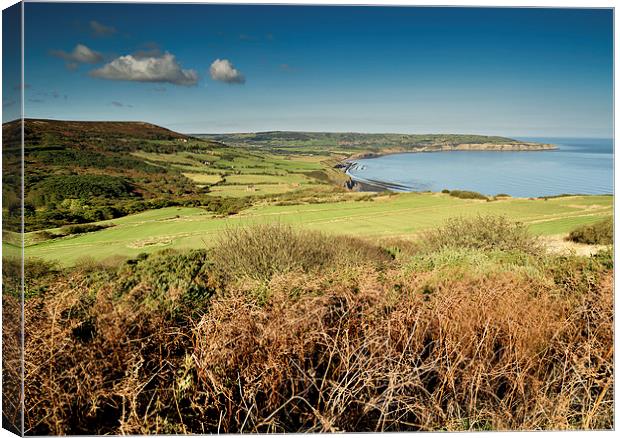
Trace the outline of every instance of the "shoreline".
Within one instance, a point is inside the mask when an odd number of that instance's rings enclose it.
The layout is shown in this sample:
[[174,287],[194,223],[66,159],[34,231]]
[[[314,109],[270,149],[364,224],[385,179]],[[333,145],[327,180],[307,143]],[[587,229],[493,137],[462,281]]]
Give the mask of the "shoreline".
[[403,185],[376,180],[365,180],[357,179],[349,173],[349,169],[358,165],[357,160],[379,158],[385,156],[398,154],[448,152],[458,151],[465,152],[482,152],[486,151],[495,152],[529,152],[548,151],[559,150],[558,146],[554,144],[522,142],[524,143],[506,144],[462,144],[455,146],[442,146],[438,148],[433,148],[423,147],[416,150],[399,150],[389,149],[385,151],[369,152],[364,152],[351,155],[337,163],[334,168],[343,172],[349,179],[344,183],[344,187],[350,191],[367,192],[375,193],[389,191],[396,192],[400,191],[409,192],[415,192],[410,187]]

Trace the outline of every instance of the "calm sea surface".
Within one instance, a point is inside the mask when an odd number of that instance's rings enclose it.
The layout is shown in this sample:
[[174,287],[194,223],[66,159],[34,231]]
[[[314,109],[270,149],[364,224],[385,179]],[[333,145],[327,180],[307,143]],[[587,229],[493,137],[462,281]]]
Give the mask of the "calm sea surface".
[[523,152],[461,151],[393,154],[377,158],[357,160],[358,165],[350,169],[348,173],[355,180],[370,182],[380,182],[398,185],[397,191],[440,191],[444,189],[472,190],[489,195],[505,193],[515,197],[535,197],[568,193],[575,194],[613,194],[613,141],[609,139],[544,138],[518,138],[523,141],[534,141],[556,144],[559,150]]

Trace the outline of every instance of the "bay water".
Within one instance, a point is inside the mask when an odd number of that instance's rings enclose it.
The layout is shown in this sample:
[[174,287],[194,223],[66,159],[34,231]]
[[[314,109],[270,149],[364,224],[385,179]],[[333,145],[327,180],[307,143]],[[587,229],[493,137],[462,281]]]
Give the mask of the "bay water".
[[384,184],[397,191],[416,191],[467,190],[479,192],[487,195],[506,194],[516,197],[536,197],[566,194],[613,194],[613,140],[597,138],[518,138],[518,140],[555,144],[559,149],[546,151],[454,151],[392,154],[375,158],[355,160],[356,164],[350,167],[347,173],[355,180],[372,184]]

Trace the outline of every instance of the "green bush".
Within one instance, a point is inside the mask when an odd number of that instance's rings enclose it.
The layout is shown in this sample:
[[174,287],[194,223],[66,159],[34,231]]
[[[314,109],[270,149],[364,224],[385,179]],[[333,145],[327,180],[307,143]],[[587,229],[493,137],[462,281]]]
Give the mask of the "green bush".
[[590,294],[596,291],[600,286],[601,276],[606,275],[609,271],[613,269],[613,251],[602,251],[591,257],[586,257],[574,255],[551,255],[544,258],[547,274],[553,281],[558,286],[565,292],[572,295],[577,294]]
[[609,218],[590,225],[583,225],[571,231],[568,237],[568,240],[578,243],[607,245],[613,243],[613,218]]
[[140,254],[134,259],[130,259],[119,269],[119,279],[116,283],[117,295],[122,296],[131,292],[137,288],[143,291],[142,301],[143,305],[153,308],[161,309],[174,316],[179,316],[183,312],[190,312],[185,317],[203,307],[216,290],[210,274],[212,265],[205,250],[194,250],[183,252],[179,252],[167,250],[152,255]]
[[251,199],[239,198],[206,197],[205,197],[200,204],[208,210],[220,215],[231,215],[239,213],[242,210],[252,205]]
[[93,232],[108,228],[114,225],[94,224],[81,224],[77,225],[71,225],[60,228],[60,235],[63,236],[79,234]]
[[212,256],[216,268],[225,278],[247,277],[262,281],[269,280],[274,274],[296,271],[310,272],[318,269],[365,263],[383,263],[393,259],[386,250],[358,239],[344,236],[328,236],[319,232],[295,230],[287,225],[277,224],[275,225],[255,225],[250,227],[230,229],[224,232],[223,236],[217,243]]
[[36,295],[46,290],[49,284],[61,271],[57,263],[35,258],[29,258],[25,259],[23,265],[20,258],[12,257],[3,257],[2,262],[2,277],[3,293],[9,294],[17,297],[21,294],[22,276],[22,267],[24,276],[24,293],[26,299]]
[[462,199],[474,199],[486,200],[490,199],[486,196],[477,192],[471,191],[453,190],[449,192],[450,196],[451,196]]
[[479,216],[471,218],[454,218],[447,220],[443,226],[437,229],[426,232],[423,236],[420,243],[422,248],[428,252],[438,251],[447,248],[466,248],[486,250],[513,251],[518,251],[528,254],[537,254],[542,251],[542,247],[536,237],[530,235],[522,223],[512,221],[502,216]]

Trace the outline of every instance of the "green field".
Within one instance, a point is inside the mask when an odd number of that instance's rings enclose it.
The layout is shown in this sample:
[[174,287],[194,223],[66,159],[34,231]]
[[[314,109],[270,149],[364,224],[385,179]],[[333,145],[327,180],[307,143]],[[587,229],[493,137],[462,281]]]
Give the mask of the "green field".
[[183,173],[184,176],[188,178],[194,182],[198,184],[214,184],[220,182],[222,178],[219,174],[199,173],[191,173]]
[[[27,233],[25,256],[56,260],[68,266],[85,256],[103,260],[109,257],[130,257],[167,248],[197,248],[210,246],[221,230],[246,224],[281,222],[329,233],[344,234],[375,238],[395,236],[410,237],[423,230],[438,226],[449,217],[482,214],[504,215],[527,224],[533,233],[543,235],[566,234],[578,225],[595,222],[613,214],[613,196],[573,196],[548,199],[509,199],[490,202],[458,199],[442,194],[427,193],[385,194],[361,201],[355,201],[359,194],[350,193],[348,201],[318,204],[285,205],[259,204],[234,216],[218,217],[200,208],[164,208],[102,222],[115,226],[91,233],[54,239],[34,244],[34,233]],[[244,191],[246,186],[237,186]]]
[[333,163],[327,161],[333,158],[329,155],[307,155],[295,152],[279,155],[273,154],[266,151],[252,151],[246,148],[236,147],[237,148],[214,149],[204,153],[183,152],[171,153],[151,153],[142,151],[131,153],[134,157],[142,159],[147,163],[179,172],[200,187],[207,186],[211,195],[237,198],[267,195],[276,195],[296,191],[309,185],[316,187],[330,185],[335,182],[340,184],[347,176],[332,169]]

